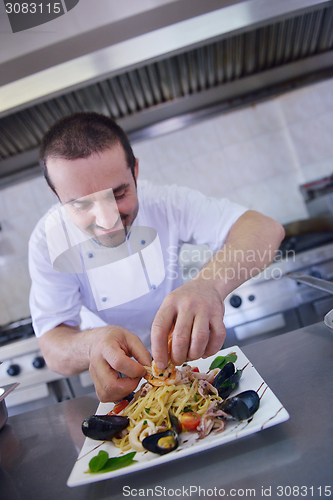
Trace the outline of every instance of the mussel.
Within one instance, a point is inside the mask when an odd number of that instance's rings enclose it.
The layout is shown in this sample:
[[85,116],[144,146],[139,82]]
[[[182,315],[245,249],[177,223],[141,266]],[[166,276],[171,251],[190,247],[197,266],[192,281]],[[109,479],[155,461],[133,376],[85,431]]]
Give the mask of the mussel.
[[143,439],[142,443],[143,447],[149,451],[162,455],[170,452],[174,450],[178,447],[179,443],[179,435],[182,428],[181,424],[176,416],[169,412],[169,417],[172,428],[165,431],[162,431],[155,434],[150,435]]
[[85,419],[82,424],[82,430],[85,436],[95,440],[110,440],[129,425],[129,418],[124,416],[112,415],[106,414],[108,415],[93,415]]
[[252,390],[247,390],[233,397],[227,399],[221,403],[220,402],[217,406],[218,409],[223,411],[232,417],[237,420],[244,420],[248,419],[259,409],[260,399],[256,391]]
[[216,376],[212,384],[218,391],[219,396],[223,399],[227,398],[231,393],[238,385],[240,379],[242,375],[242,370],[236,370],[235,366],[232,362],[228,362],[219,372]]

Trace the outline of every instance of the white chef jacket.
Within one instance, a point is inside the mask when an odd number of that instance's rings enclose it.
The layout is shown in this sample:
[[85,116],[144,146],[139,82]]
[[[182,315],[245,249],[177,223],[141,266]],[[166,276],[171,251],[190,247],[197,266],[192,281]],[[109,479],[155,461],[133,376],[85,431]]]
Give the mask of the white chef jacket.
[[[107,324],[122,326],[139,336],[144,344],[149,348],[151,326],[157,311],[166,295],[182,284],[182,275],[178,259],[180,248],[183,243],[202,245],[206,244],[214,254],[222,247],[230,229],[235,222],[247,209],[226,199],[219,200],[207,197],[199,192],[185,187],[174,186],[157,186],[147,181],[138,181],[139,211],[128,237],[129,242],[133,239],[131,233],[146,228],[158,236],[148,246],[145,235],[135,244],[143,248],[130,249],[127,259],[119,260],[117,264],[117,272],[122,271],[122,291],[119,287],[119,281],[113,273],[115,266],[111,264],[94,267],[94,260],[106,248],[91,240],[88,247],[80,246],[80,253],[83,266],[81,272],[62,272],[54,268],[54,262],[48,246],[45,224],[51,212],[62,205],[54,206],[38,223],[31,236],[29,243],[29,268],[32,284],[30,295],[30,307],[33,327],[37,337],[63,323],[73,326],[80,326],[80,312],[83,306],[91,311]],[[125,271],[135,265],[136,273]]]

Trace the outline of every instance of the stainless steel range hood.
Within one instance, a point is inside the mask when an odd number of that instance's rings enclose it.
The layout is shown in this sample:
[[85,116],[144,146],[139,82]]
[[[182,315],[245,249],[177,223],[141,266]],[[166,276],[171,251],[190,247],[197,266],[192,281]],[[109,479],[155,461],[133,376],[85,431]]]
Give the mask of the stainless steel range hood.
[[[110,45],[93,51],[6,83],[0,87],[0,179],[6,179],[22,171],[27,173],[32,166],[36,165],[38,146],[44,133],[55,120],[69,113],[82,110],[92,110],[107,114],[117,119],[134,140],[142,135],[152,135],[181,126],[193,117],[216,112],[286,90],[298,84],[333,74],[333,1],[305,0],[250,0],[216,8],[229,2],[210,0],[206,3],[207,12],[195,11],[199,4],[196,0],[191,0],[195,15],[181,14],[182,21],[174,22],[175,13],[164,21],[159,16],[154,25],[154,9],[150,13],[150,26],[164,25],[150,31],[141,16],[142,28],[136,23],[136,35],[126,39],[124,35]],[[183,4],[189,5],[188,0],[179,0],[162,6],[165,12]],[[139,20],[138,15],[127,22]]]

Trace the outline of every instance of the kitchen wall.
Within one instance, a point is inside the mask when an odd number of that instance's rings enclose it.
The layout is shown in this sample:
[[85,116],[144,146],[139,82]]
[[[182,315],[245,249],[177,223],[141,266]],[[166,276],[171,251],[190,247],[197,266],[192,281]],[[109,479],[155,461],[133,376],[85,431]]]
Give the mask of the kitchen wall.
[[[133,144],[134,153],[140,160],[140,176],[160,184],[176,183],[200,190],[208,196],[220,197],[225,196],[234,201],[261,212],[283,223],[308,217],[305,205],[299,191],[299,184],[333,173],[333,78],[280,96],[258,104],[214,117],[172,133]],[[56,200],[41,176],[0,190],[0,221],[2,229],[0,233],[0,326],[30,315],[28,301],[30,282],[27,264],[27,248],[29,236],[37,221]]]

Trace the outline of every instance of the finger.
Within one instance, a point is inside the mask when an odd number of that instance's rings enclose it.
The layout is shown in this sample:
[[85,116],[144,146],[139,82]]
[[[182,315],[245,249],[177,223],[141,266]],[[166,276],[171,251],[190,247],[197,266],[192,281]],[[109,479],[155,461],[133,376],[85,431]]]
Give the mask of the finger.
[[119,378],[119,384],[115,385],[113,384],[107,387],[103,387],[99,384],[95,382],[95,388],[97,396],[100,401],[104,403],[109,402],[115,402],[120,400],[124,398],[133,392],[137,387],[141,379],[132,379],[125,377],[127,378]]
[[212,356],[218,352],[223,346],[226,336],[226,329],[221,316],[216,316],[211,320],[210,327],[210,336],[203,357],[207,357]]
[[98,358],[97,363],[96,360],[91,361],[89,368],[90,373],[93,379],[96,390],[99,396],[104,395],[108,393],[109,387],[116,387],[118,383],[119,376],[116,370],[115,370],[102,358]]
[[191,337],[193,324],[194,319],[192,314],[184,314],[182,313],[177,316],[174,330],[172,340],[171,361],[176,365],[180,365],[187,360],[188,353],[191,341]]
[[101,369],[97,374],[95,367],[91,366],[90,369],[90,373],[93,379],[97,396],[101,402],[113,402],[123,398],[135,390],[141,378],[132,379],[127,377],[121,378],[119,377],[118,373],[105,363],[105,370]]
[[173,305],[168,305],[165,300],[162,304],[155,317],[152,325],[151,334],[151,338],[152,354],[157,367],[162,370],[167,366],[169,358],[168,349],[168,336],[173,325],[176,312]]
[[187,360],[193,360],[201,358],[205,353],[208,343],[210,339],[209,324],[209,320],[207,314],[196,314],[193,325],[190,343],[190,347],[187,356]]
[[128,355],[135,358],[142,366],[147,366],[151,365],[152,359],[151,355],[149,351],[143,344],[139,337],[131,333],[131,334],[126,336],[126,348],[125,350]]
[[[145,375],[146,371],[142,365],[133,359],[130,358],[118,344],[116,348],[113,343],[103,350],[103,356],[108,365],[118,372],[119,372],[130,378],[141,378]],[[148,365],[150,360],[150,355],[148,358]]]

